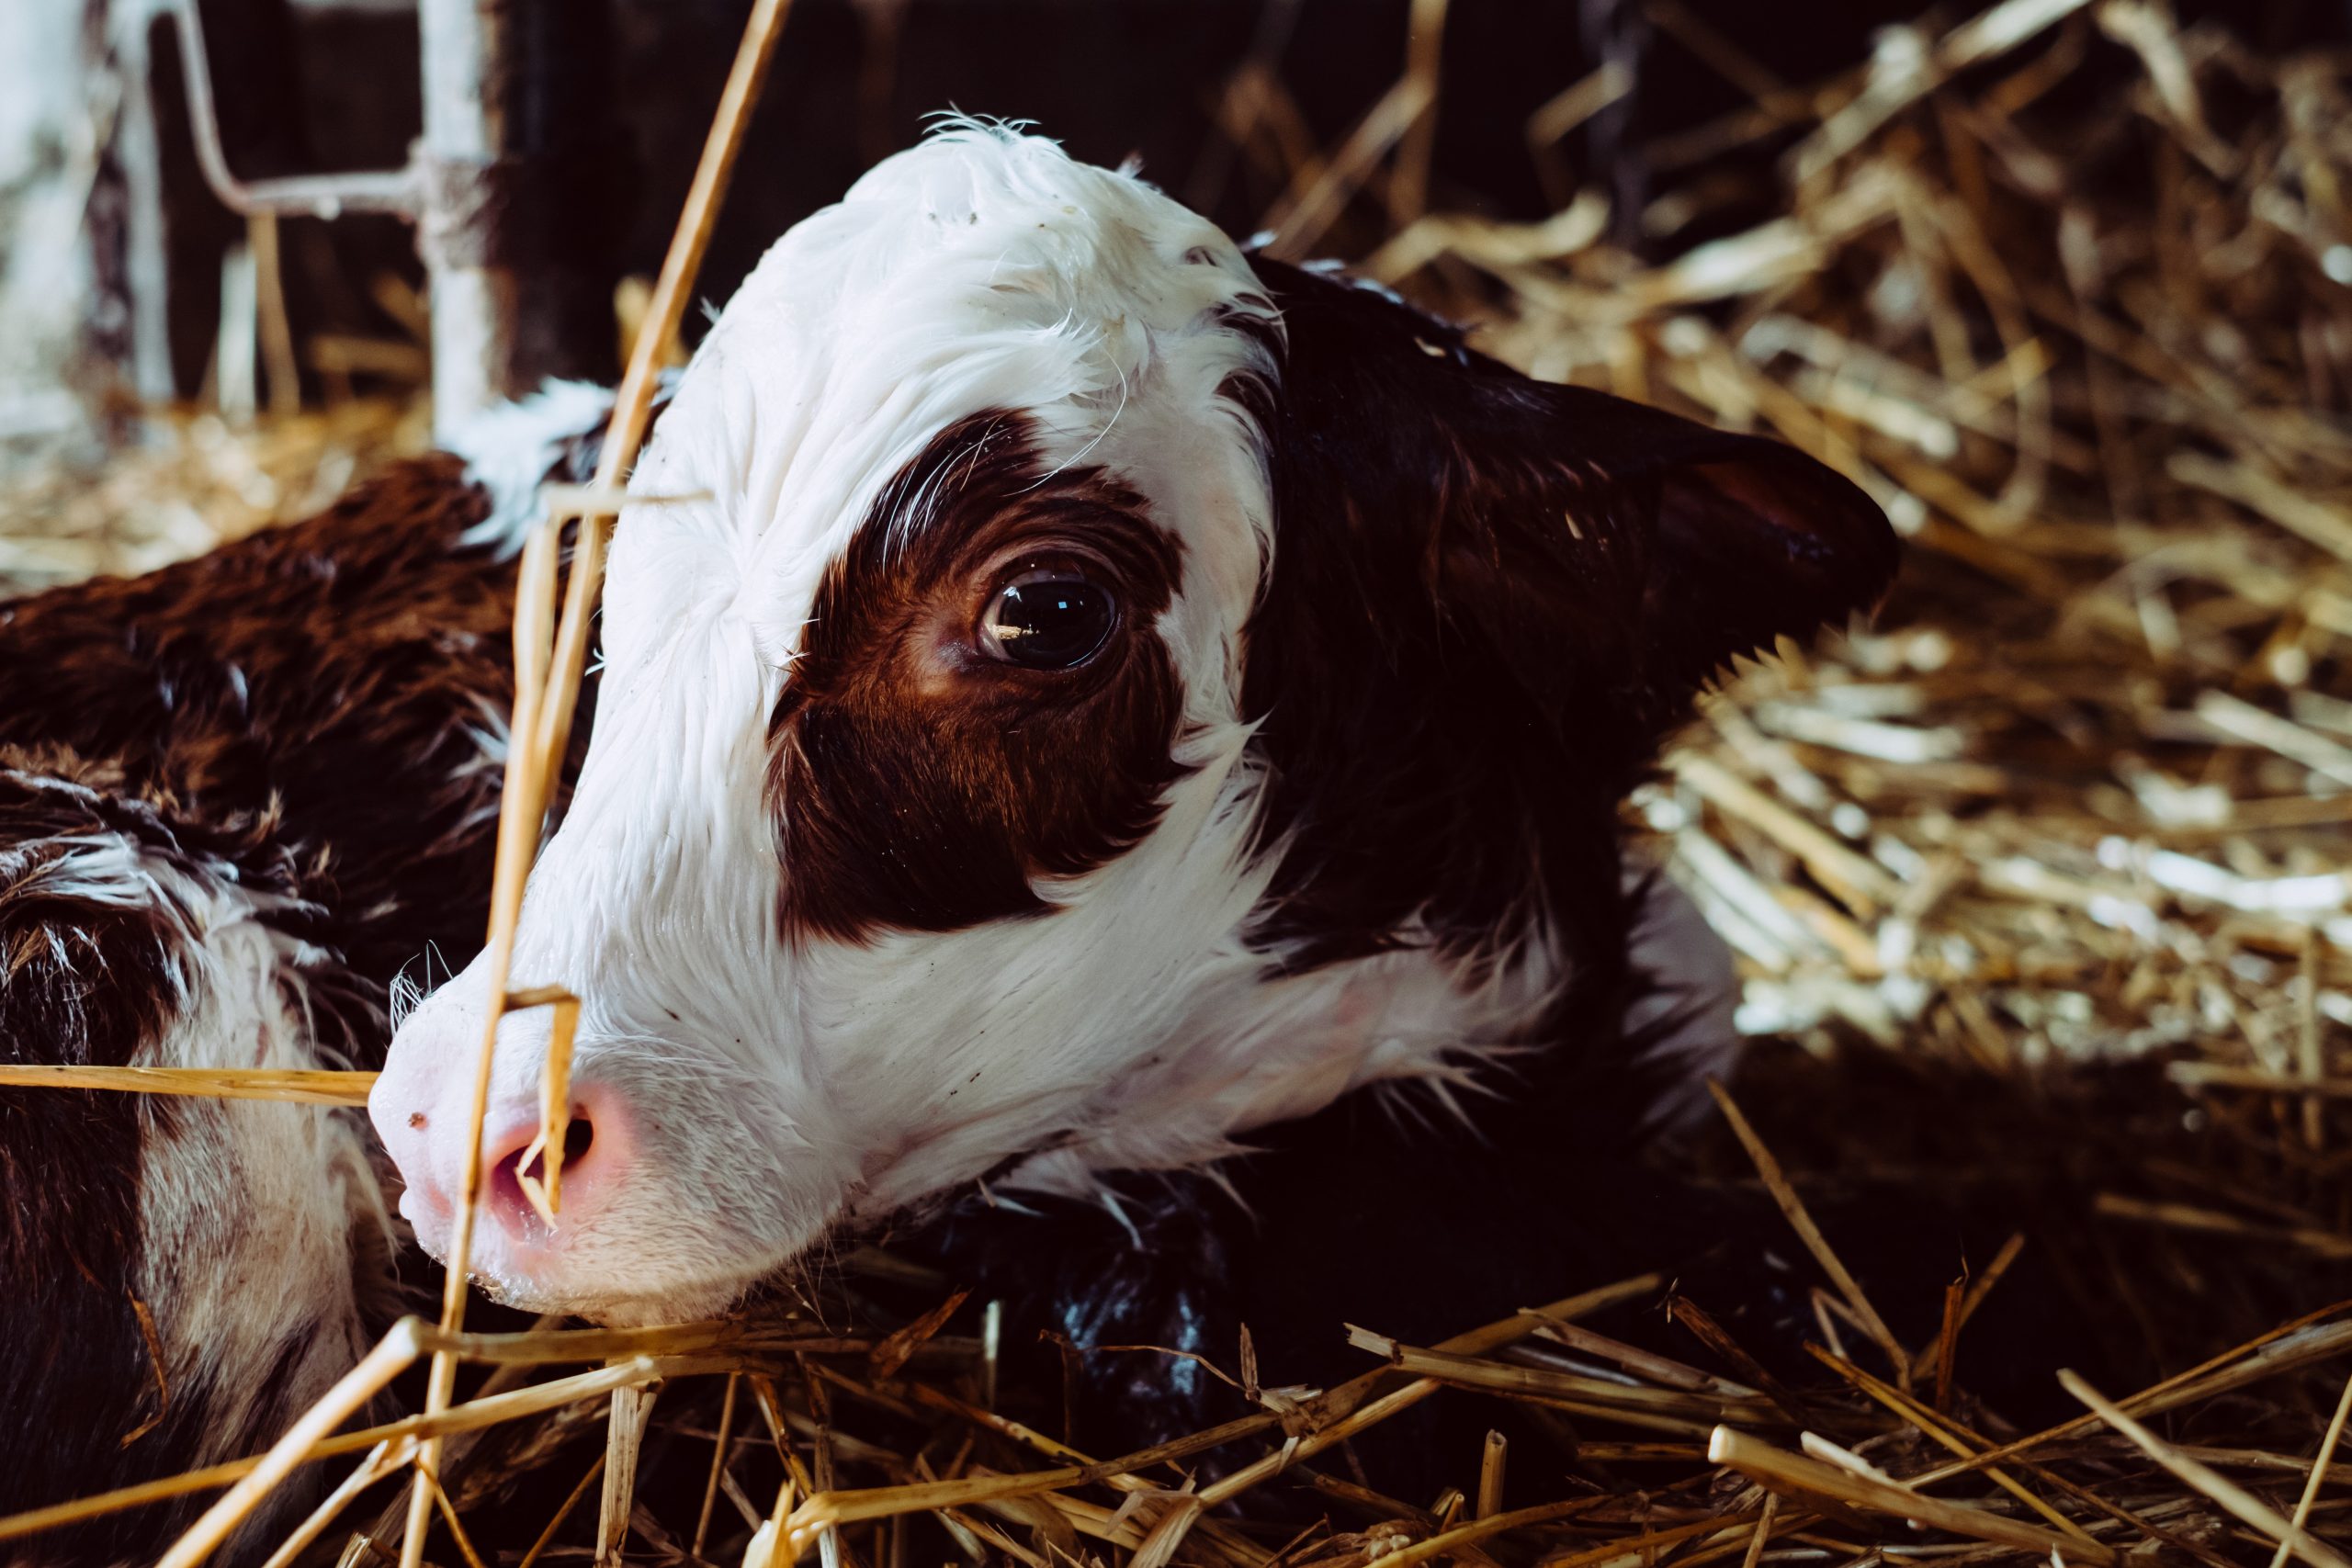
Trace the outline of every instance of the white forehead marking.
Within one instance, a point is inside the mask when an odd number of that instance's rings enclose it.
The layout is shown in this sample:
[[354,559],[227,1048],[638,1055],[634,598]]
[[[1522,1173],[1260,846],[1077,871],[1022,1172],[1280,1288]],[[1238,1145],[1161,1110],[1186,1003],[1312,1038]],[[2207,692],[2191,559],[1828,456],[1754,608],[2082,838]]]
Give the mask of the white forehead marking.
[[1031,417],[1048,462],[1102,464],[1151,500],[1158,521],[1184,534],[1221,622],[1245,615],[1270,535],[1256,445],[1217,390],[1235,371],[1270,371],[1261,344],[1227,324],[1227,314],[1273,316],[1252,272],[1223,232],[1136,178],[1072,162],[1055,143],[985,126],[959,123],[876,166],[834,206],[797,225],[759,263],[697,354],[634,482],[640,495],[709,494],[709,503],[637,508],[623,520],[616,559],[615,618],[673,626],[722,605],[748,619],[763,653],[779,660],[792,647],[825,563],[841,549],[881,487],[949,423],[984,409],[1017,409]]

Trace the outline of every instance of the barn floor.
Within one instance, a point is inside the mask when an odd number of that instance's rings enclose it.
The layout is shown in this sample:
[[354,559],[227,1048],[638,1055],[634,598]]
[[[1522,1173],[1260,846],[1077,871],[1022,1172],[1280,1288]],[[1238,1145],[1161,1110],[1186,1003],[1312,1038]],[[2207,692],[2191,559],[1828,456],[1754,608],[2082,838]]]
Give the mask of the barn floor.
[[[1227,1562],[1603,1564],[2046,1558],[2145,1551],[2167,1561],[2251,1562],[2271,1555],[2262,1513],[2292,1514],[2341,1382],[2352,1258],[2352,81],[2339,58],[2260,58],[2222,32],[2177,30],[2154,5],[2007,5],[1806,90],[1764,82],[1743,114],[1653,152],[1661,170],[1763,148],[1746,173],[1672,186],[1638,219],[1655,262],[1621,248],[1598,195],[1526,228],[1401,213],[1363,269],[1486,325],[1484,344],[1526,367],[1779,434],[1860,479],[1909,536],[1905,577],[1873,627],[1734,679],[1633,806],[1652,843],[1740,953],[1755,1051],[1732,1089],[1756,1145],[1724,1134],[1689,1157],[1702,1177],[1820,1207],[2016,1215],[2020,1243],[1949,1258],[1952,1292],[1872,1294],[1872,1258],[1823,1266],[1817,1309],[1826,1356],[1801,1384],[1767,1381],[1687,1313],[1674,1367],[1567,1336],[1582,1365],[1613,1365],[1617,1385],[1508,1373],[1497,1339],[1407,1367],[1543,1413],[1555,1447],[1513,1457],[1510,1530],[1480,1533],[1478,1451],[1445,1497],[1382,1498],[1351,1479],[1343,1447],[1317,1468],[1324,1528],[1293,1540],[1193,1527],[1177,1474],[1037,1491],[1023,1503],[844,1525],[839,1551],[895,1565],[910,1553]],[[233,431],[209,414],[154,416],[108,453],[33,457],[0,476],[0,578],[13,588],[146,567],[309,510],[423,434],[415,407],[364,401]],[[798,1435],[793,1461],[857,1488],[1040,1468],[1069,1456],[967,1404],[980,1379],[976,1303],[906,1372],[863,1355],[777,1380],[772,1416]],[[654,1420],[663,1466],[695,1477],[646,1493],[634,1551],[734,1562],[785,1478],[751,1382],[705,1377],[666,1393]],[[1971,1464],[1932,1493],[1981,1510],[1958,1517],[1883,1489],[2026,1431],[1977,1393],[2014,1354],[2052,1391],[2035,1315],[2091,1327],[2114,1396],[2202,1368],[2139,1408],[2165,1411],[2149,1445],[2098,1419],[2046,1431],[2001,1473]],[[514,1562],[599,1451],[593,1412],[480,1448],[452,1492],[485,1551]],[[1398,194],[1374,144],[1364,158],[1295,163],[1278,244],[1316,251]],[[1733,1378],[1764,1394],[1772,1455],[1704,1453],[1712,1419],[1757,1403]],[[713,1516],[701,1483],[723,1398],[733,1461]],[[2024,1292],[1998,1345],[1972,1341],[1965,1324],[2003,1292]],[[2346,1493],[2319,1490],[2310,1527],[2346,1546]],[[582,1557],[595,1508],[581,1506],[541,1560]],[[1794,1458],[1793,1422],[1853,1450]],[[1002,1408],[1051,1411],[1053,1391],[1006,1389]],[[1607,99],[1600,80],[1563,95],[1563,118]],[[1611,1386],[1679,1393],[1668,1414]],[[1305,1434],[1336,1408],[1283,1416]],[[1289,157],[1263,130],[1244,151]]]

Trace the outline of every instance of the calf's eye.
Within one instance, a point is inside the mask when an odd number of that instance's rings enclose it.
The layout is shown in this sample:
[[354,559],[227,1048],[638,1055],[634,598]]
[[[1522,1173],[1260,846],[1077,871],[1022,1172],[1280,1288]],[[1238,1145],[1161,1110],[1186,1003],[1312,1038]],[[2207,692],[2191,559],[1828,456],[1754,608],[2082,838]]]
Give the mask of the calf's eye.
[[1116,604],[1110,592],[1087,579],[1072,567],[1059,565],[1032,565],[1018,571],[996,590],[981,617],[980,643],[990,656],[1022,667],[1047,670],[1069,669],[1085,661],[1102,647],[1116,622]]

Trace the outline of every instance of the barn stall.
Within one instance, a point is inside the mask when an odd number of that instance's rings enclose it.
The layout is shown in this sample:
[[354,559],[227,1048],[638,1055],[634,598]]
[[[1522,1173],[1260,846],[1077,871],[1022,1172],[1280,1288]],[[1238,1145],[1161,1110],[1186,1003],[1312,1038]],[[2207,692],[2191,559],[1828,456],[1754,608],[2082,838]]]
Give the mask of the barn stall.
[[[726,1325],[607,1333],[471,1314],[390,1340],[384,1371],[447,1350],[494,1365],[435,1388],[412,1371],[391,1427],[327,1440],[338,1490],[306,1549],[316,1561],[1052,1561],[1879,1563],[1909,1557],[2340,1562],[2340,1505],[2326,1467],[2344,1424],[2352,1226],[2341,1064],[2352,1000],[2346,822],[2352,819],[2352,256],[2344,41],[2331,17],[2183,15],[2135,0],[2009,0],[1984,12],[1847,17],[1804,40],[1725,7],[1590,6],[1575,25],[1424,0],[1386,10],[1237,9],[1145,129],[1069,103],[1079,150],[1112,161],[1136,142],[1169,186],[1286,257],[1330,254],[1478,330],[1512,364],[1783,438],[1860,481],[1907,539],[1902,581],[1874,624],[1729,682],[1629,807],[1633,822],[1737,953],[1749,1050],[1706,1137],[1673,1157],[1725,1193],[1762,1194],[1818,1333],[1801,1368],[1763,1366],[1732,1301],[1661,1274],[1562,1281],[1558,1303],[1424,1347],[1335,1323],[1364,1356],[1357,1381],[1308,1391],[1239,1342],[1183,1361],[1163,1348],[1010,1346],[990,1303],[877,1239],[806,1298]],[[422,449],[451,400],[541,369],[497,343],[511,322],[448,321],[395,220],[255,216],[182,221],[145,283],[120,268],[140,224],[126,109],[96,119],[70,100],[34,129],[7,216],[11,270],[62,256],[88,327],[12,369],[1,565],[14,589],[147,568],[308,513],[392,455]],[[953,98],[958,7],[805,6],[789,19],[698,289],[720,298],[763,240]],[[580,370],[673,360],[653,275],[741,18],[717,6],[678,25],[707,35],[663,126],[636,125],[642,213],[560,211],[610,236],[595,328],[558,335]],[[1069,1426],[1058,1360],[1082,1354],[1230,1384],[1228,1423],[1154,1447]],[[1433,1401],[1497,1433],[1441,1453],[1442,1492],[1394,1496],[1355,1459],[1354,1441]],[[280,68],[329,97],[335,58],[409,17],[296,11]],[[173,166],[186,86],[150,104],[155,217],[205,199]],[[39,1527],[130,1501],[101,1497],[0,1524],[0,1540],[40,1562]],[[316,143],[340,164],[390,167],[379,122]],[[40,41],[81,69],[118,34],[98,20]],[[1908,1227],[1940,1273],[1839,1243]],[[418,1440],[446,1431],[437,1491],[404,1483]],[[980,107],[1056,119],[1017,77]],[[669,18],[622,8],[617,31],[649,48]],[[476,1428],[407,1412],[452,1404],[504,1419]],[[1589,1201],[1566,1191],[1492,1195],[1498,1208]],[[1193,32],[1144,7],[1115,26]]]

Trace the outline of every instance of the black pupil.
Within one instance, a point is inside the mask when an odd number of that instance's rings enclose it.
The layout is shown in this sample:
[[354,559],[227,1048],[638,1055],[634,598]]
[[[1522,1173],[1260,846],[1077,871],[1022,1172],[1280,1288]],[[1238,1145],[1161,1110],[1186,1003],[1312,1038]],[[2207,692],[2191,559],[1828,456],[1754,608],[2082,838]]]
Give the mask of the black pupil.
[[999,645],[1012,661],[1035,668],[1065,668],[1080,662],[1096,650],[1106,637],[1112,620],[1112,602],[1106,592],[1082,580],[1070,578],[1018,582],[1003,588],[993,609],[992,628]]

